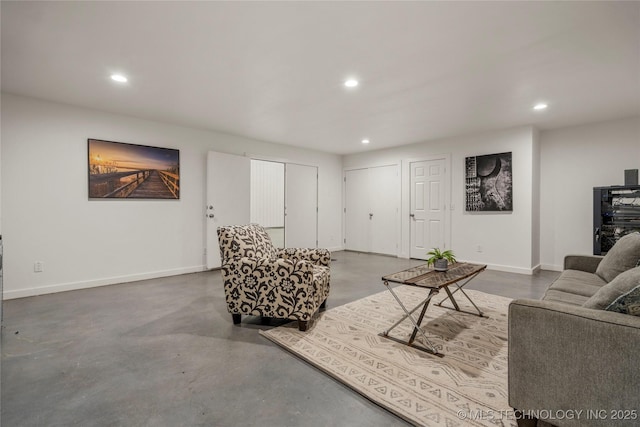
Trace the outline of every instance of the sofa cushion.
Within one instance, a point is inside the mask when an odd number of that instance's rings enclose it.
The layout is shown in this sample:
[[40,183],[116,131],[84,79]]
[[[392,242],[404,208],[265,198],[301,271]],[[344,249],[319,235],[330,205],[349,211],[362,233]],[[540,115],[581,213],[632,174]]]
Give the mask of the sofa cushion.
[[542,299],[546,301],[558,302],[575,306],[580,306],[584,304],[589,298],[585,296],[578,295],[576,294],[552,289],[548,289]]
[[621,273],[639,265],[640,259],[640,232],[635,232],[624,236],[616,242],[600,263],[595,273],[607,282],[611,281]]
[[560,276],[549,288],[550,289],[583,296],[590,297],[600,290],[603,286],[607,284],[605,281],[595,274],[577,270],[564,270]]
[[611,311],[620,313],[624,314],[628,314],[636,316],[640,316],[640,285],[639,285],[619,297],[611,304],[606,308],[607,311]]
[[608,284],[604,286],[583,304],[583,307],[604,310],[620,297],[640,285],[640,266],[626,271],[620,274]]

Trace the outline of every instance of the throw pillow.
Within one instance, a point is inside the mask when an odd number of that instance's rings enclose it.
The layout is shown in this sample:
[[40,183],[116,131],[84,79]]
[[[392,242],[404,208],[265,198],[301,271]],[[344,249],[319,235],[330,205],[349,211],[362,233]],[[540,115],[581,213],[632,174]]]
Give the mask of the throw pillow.
[[610,311],[637,316],[640,316],[640,285],[622,295],[606,308],[607,311]]
[[591,297],[583,304],[583,307],[604,310],[620,297],[636,287],[640,286],[640,267],[635,267],[620,274],[610,282],[602,287]]
[[607,253],[598,266],[595,273],[607,282],[611,281],[617,276],[623,272],[628,270],[636,266],[640,259],[640,232],[635,232],[624,236],[616,242],[612,248]]

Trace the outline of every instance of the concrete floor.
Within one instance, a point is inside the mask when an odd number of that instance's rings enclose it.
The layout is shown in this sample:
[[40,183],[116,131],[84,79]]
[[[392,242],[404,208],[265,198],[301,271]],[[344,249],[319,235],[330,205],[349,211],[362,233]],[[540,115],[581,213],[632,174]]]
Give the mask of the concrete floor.
[[[258,330],[276,327],[278,322],[262,326],[258,317],[244,317],[241,326],[234,326],[226,310],[220,273],[216,271],[5,301],[2,336],[1,405],[3,426],[373,426],[407,426],[405,422],[258,335]],[[328,309],[384,290],[379,277],[422,263],[418,261],[349,252],[338,252],[334,255]],[[538,298],[558,273],[545,271],[533,276],[485,271],[467,287],[515,298]]]

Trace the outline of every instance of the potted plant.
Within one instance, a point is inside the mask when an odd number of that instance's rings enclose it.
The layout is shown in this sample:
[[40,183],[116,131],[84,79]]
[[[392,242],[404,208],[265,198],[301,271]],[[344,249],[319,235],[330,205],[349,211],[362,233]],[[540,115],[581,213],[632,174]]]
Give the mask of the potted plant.
[[426,254],[431,256],[427,260],[427,265],[434,265],[434,270],[439,271],[447,271],[448,267],[448,263],[456,263],[456,258],[451,250],[440,251],[440,248],[434,248]]

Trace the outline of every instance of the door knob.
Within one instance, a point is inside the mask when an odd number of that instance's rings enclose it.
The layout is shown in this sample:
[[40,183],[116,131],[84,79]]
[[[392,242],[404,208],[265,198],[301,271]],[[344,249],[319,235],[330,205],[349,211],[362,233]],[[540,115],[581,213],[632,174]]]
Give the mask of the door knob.
[[415,218],[415,214],[410,214],[411,219],[412,218]]
[[210,218],[214,218],[214,214],[209,214],[208,217]]
[[369,213],[369,218],[372,219],[373,217],[373,213]]

